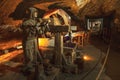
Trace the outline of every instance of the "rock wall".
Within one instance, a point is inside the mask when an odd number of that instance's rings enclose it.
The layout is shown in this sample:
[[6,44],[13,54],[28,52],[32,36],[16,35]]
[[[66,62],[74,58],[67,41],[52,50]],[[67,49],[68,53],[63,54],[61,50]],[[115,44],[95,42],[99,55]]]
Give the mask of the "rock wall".
[[[76,15],[78,15],[81,20],[84,20],[86,15],[89,16],[104,16],[110,14],[112,12],[116,13],[112,16],[114,16],[113,20],[115,24],[115,26],[116,24],[118,29],[120,25],[120,0],[53,0],[55,1],[49,0],[41,0],[41,3],[39,3],[36,5],[38,8],[47,9],[48,6],[50,5],[61,1],[61,3],[62,1],[61,6],[67,6],[71,7],[71,12],[72,12]],[[11,13],[14,12],[17,7],[22,7],[24,9],[30,6],[29,4],[23,3],[22,6],[19,6],[21,3],[22,2],[26,0],[0,0],[0,24],[19,24],[21,20],[15,20],[11,17],[10,16]],[[17,15],[18,15],[23,16],[21,15],[20,14],[25,11],[23,10],[19,10],[22,11],[16,14]],[[72,1],[72,5],[71,3]]]
[[86,15],[91,16],[102,16],[107,15],[112,12],[115,12],[114,17],[114,21],[116,22],[113,22],[119,24],[120,22],[120,0],[84,0],[82,1],[83,5],[84,5],[83,7],[81,3],[81,5],[79,5],[79,10],[78,14],[81,19],[84,19]]
[[[112,26],[112,30],[111,29],[112,33],[112,46],[117,49],[119,50],[120,48],[119,44],[120,42],[120,35],[119,37],[120,33],[120,0],[88,0],[86,3],[86,0],[83,0],[82,4],[83,2],[84,4],[79,5],[79,9],[78,14],[79,18],[84,21],[85,20],[85,16],[88,16],[97,17],[95,16],[99,17],[108,16],[107,19],[107,20],[112,19],[110,23],[106,23],[109,24]],[[109,17],[113,16],[112,17],[112,18]],[[83,5],[85,6],[82,6]],[[112,25],[111,24],[112,22]]]
[[1,0],[0,5],[0,24],[7,24],[5,23],[12,24],[18,24],[19,21],[14,21],[11,17],[10,19],[10,14],[13,12],[15,12],[13,11],[17,8],[15,7],[23,0],[11,0],[13,1],[9,0]]

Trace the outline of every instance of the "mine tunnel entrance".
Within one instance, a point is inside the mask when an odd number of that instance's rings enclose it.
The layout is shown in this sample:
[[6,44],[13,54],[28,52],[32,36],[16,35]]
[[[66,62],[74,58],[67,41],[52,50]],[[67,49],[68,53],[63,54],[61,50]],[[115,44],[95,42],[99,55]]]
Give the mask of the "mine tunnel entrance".
[[99,35],[101,34],[101,31],[103,27],[103,18],[99,18],[95,19],[94,18],[92,19],[87,19],[87,30],[88,30],[94,34]]
[[86,16],[86,28],[89,32],[90,30],[91,36],[91,37],[95,37],[99,38],[106,43],[109,43],[111,38],[112,33],[112,29],[114,25],[114,20],[113,22],[114,18],[114,13],[113,12],[106,15],[102,16],[96,16],[98,17],[94,16]]

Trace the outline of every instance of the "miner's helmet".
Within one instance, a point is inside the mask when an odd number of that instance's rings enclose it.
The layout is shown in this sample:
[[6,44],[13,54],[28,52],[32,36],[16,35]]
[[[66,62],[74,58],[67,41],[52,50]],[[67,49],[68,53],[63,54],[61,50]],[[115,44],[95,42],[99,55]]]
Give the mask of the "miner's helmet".
[[26,15],[30,18],[34,18],[38,17],[38,12],[37,8],[33,7],[31,7],[26,10]]

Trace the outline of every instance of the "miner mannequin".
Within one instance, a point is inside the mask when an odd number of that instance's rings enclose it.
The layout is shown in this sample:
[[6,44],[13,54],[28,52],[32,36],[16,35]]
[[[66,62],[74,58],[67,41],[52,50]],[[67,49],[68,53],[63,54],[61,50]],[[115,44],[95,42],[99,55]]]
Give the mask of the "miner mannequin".
[[24,19],[21,27],[21,28],[23,32],[23,39],[22,41],[23,51],[25,59],[25,64],[24,71],[28,72],[26,71],[30,72],[34,70],[34,65],[38,63],[38,61],[41,65],[42,61],[43,60],[38,48],[38,35],[39,35],[43,34],[43,30],[40,26],[42,21],[42,19],[38,19],[37,17],[38,13],[37,9],[33,7],[29,8],[26,12],[28,16],[25,20]]

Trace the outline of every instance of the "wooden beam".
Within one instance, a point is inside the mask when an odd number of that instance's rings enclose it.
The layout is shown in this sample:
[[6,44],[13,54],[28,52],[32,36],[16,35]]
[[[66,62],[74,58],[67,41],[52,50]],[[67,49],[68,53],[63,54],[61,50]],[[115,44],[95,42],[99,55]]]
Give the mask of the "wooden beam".
[[54,26],[50,25],[49,28],[50,28],[50,32],[56,33],[61,32],[68,32],[69,30],[69,26],[65,25],[56,25]]

